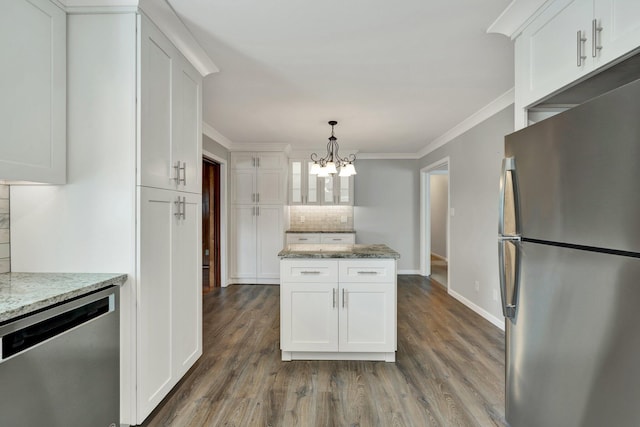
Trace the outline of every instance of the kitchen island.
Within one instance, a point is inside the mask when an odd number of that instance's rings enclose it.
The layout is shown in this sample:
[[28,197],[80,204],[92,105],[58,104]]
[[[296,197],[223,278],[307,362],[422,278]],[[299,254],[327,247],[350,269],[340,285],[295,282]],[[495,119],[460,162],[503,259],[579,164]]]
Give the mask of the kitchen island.
[[368,245],[359,244],[339,245],[317,245],[305,244],[288,246],[280,252],[281,301],[281,340],[282,360],[381,360],[394,363],[397,344],[396,307],[397,281],[396,264],[399,254],[384,244]]

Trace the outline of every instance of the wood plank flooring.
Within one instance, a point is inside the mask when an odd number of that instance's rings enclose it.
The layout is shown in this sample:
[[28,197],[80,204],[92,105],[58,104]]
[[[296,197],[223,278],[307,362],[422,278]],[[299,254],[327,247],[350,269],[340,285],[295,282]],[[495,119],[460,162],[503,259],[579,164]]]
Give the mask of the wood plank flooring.
[[320,426],[324,427],[343,426],[361,427],[378,426],[504,426],[504,333],[445,293],[441,287],[420,276],[398,276],[398,350],[396,363],[347,361],[280,361],[279,340],[279,286],[236,285],[216,289],[204,297],[204,355],[165,400],[149,417],[142,426]]

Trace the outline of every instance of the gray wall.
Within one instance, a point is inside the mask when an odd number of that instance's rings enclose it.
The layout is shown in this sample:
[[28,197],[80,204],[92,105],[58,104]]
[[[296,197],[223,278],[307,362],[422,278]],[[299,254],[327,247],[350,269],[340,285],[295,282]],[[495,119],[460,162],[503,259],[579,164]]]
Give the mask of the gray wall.
[[447,258],[447,234],[446,236],[448,201],[448,174],[430,174],[430,195],[431,247],[431,253],[438,255],[444,258]]
[[228,161],[229,159],[229,151],[223,146],[213,140],[206,135],[203,135],[203,150],[211,153],[224,159]]
[[416,160],[357,160],[356,164],[354,222],[357,242],[366,244],[383,243],[400,253],[401,257],[398,261],[398,270],[419,271],[419,169]]
[[[497,233],[497,213],[498,190],[501,166],[504,150],[504,136],[514,130],[513,105],[505,109],[419,160],[419,168],[434,164],[449,155],[450,207],[455,210],[450,225],[449,291],[454,296],[493,317],[494,323],[501,324],[501,308],[499,300],[498,266],[496,237]],[[475,281],[479,281],[480,287],[479,291],[475,291]]]

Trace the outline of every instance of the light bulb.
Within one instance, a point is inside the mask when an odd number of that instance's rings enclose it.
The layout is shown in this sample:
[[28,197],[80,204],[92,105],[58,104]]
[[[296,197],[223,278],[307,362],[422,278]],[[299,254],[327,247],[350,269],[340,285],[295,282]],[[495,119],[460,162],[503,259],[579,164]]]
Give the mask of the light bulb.
[[320,165],[316,162],[314,162],[311,166],[309,172],[309,174],[314,175],[318,174],[318,173],[320,169]]

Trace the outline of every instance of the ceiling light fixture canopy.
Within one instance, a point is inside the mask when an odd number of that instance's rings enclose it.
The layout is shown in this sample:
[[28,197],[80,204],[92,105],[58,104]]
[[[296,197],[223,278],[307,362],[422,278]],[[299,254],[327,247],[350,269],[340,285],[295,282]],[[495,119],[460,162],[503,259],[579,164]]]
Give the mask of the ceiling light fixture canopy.
[[326,177],[338,173],[338,167],[340,170],[339,176],[346,177],[357,174],[353,163],[356,159],[355,154],[350,154],[344,158],[339,156],[339,146],[337,142],[337,139],[334,134],[334,126],[337,125],[337,121],[333,120],[328,122],[331,127],[331,135],[327,144],[327,152],[325,156],[320,159],[316,153],[311,153],[311,159],[314,163],[312,164],[309,174],[318,174],[318,177]]

